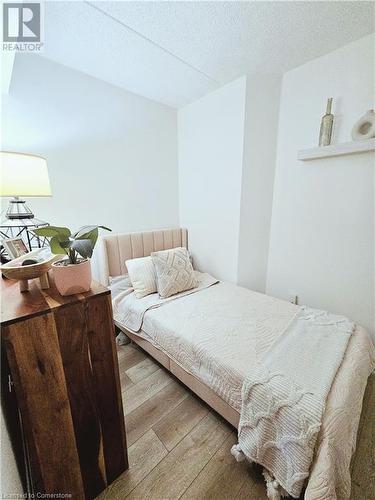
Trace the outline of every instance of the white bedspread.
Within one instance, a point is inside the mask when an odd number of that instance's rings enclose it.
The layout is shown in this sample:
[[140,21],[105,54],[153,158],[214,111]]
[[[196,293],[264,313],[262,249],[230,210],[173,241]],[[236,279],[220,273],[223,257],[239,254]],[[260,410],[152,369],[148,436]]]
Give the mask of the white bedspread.
[[344,356],[348,341],[354,329],[354,324],[344,317],[331,314],[326,312],[303,307],[284,333],[268,350],[258,364],[250,368],[243,385],[241,416],[239,428],[239,445],[234,447],[237,458],[239,450],[251,461],[263,465],[272,475],[288,494],[297,499],[300,495],[306,478],[308,477],[318,432],[321,426],[325,403],[334,378]]
[[[143,320],[138,333],[166,353],[186,370],[206,384],[235,409],[240,413],[241,405],[241,388],[248,372],[264,354],[276,339],[284,332],[299,310],[295,305],[227,283],[221,282],[195,293],[190,293],[182,298],[178,296],[157,307],[142,312]],[[374,366],[374,348],[365,330],[357,327],[349,341],[345,356],[330,390],[315,448],[315,454],[305,495],[306,500],[347,499],[350,494],[350,459],[354,450],[362,400],[368,376]],[[114,305],[115,320],[126,328],[135,331],[123,322],[130,291],[118,295]]]
[[195,270],[195,274],[198,282],[198,286],[167,298],[160,298],[158,293],[149,294],[141,300],[136,297],[132,288],[127,289],[117,294],[113,301],[115,315],[118,321],[126,326],[130,331],[138,332],[142,327],[143,319],[146,312],[151,309],[159,307],[170,301],[175,300],[200,291],[213,285],[219,281],[206,273],[201,273]]

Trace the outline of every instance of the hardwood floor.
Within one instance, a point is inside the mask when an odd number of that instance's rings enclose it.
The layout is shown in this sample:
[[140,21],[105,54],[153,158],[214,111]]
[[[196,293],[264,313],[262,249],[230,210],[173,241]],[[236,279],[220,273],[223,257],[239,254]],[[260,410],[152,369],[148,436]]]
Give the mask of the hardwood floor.
[[[130,469],[123,474],[100,495],[99,499],[168,500],[226,499],[262,500],[267,498],[260,467],[237,463],[230,454],[230,448],[236,441],[235,430],[137,346],[129,344],[125,346],[118,346],[118,353],[129,451]],[[352,469],[353,485],[352,500],[375,499],[375,461],[374,452],[375,430],[374,419],[375,397],[375,377],[373,374],[367,387],[359,430],[357,450]]]

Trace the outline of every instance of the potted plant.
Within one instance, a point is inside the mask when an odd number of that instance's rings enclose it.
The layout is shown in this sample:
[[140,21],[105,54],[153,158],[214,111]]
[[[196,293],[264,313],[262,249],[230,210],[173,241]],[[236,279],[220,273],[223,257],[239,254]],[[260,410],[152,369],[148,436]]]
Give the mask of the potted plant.
[[66,256],[65,258],[57,261],[52,264],[52,270],[56,286],[60,294],[64,296],[85,292],[89,290],[91,285],[91,266],[90,261],[98,236],[98,229],[101,228],[110,231],[110,229],[103,226],[83,226],[77,232],[72,234],[69,228],[54,226],[46,226],[48,227],[38,228],[33,231],[37,236],[48,237],[52,254],[61,254]]

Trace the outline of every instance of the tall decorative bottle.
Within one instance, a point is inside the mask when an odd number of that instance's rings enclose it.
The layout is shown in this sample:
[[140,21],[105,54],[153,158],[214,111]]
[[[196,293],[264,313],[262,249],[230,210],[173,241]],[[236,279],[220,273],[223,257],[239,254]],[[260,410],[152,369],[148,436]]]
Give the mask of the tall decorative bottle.
[[330,145],[331,141],[333,125],[334,116],[331,112],[332,106],[332,98],[328,98],[327,103],[326,114],[322,117],[320,130],[319,141],[319,146],[325,146]]

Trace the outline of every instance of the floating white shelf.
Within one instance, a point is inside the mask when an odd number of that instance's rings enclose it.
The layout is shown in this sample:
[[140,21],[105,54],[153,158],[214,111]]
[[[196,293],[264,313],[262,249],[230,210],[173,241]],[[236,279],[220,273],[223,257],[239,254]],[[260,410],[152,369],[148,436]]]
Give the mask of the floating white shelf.
[[341,143],[341,144],[325,146],[302,150],[298,151],[297,159],[305,161],[323,158],[360,153],[375,151],[375,138],[372,139],[366,140],[353,142]]

